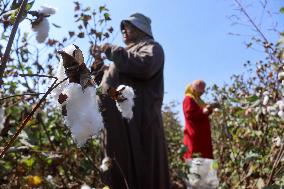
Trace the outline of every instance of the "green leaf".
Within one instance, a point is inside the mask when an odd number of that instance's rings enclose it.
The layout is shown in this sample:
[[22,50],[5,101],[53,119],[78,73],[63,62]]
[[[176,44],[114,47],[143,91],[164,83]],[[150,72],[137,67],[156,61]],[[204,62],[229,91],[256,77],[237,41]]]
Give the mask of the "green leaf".
[[111,20],[110,15],[109,13],[104,13],[104,17],[106,21]]
[[284,7],[281,7],[280,9],[280,13],[284,14]]
[[258,96],[254,95],[248,97],[247,96],[246,101],[250,102],[254,102],[258,100],[260,98]]
[[273,184],[273,185],[266,186],[261,189],[280,189],[283,187],[278,185]]
[[30,158],[23,160],[23,162],[26,166],[30,168],[31,167],[34,165],[35,161],[35,159],[33,158]]
[[5,170],[11,170],[13,167],[11,163],[12,162],[6,162],[2,164]]
[[18,12],[18,9],[14,10],[16,11],[13,11],[10,17],[10,22],[13,23],[15,22],[16,16]]
[[108,9],[104,6],[100,6],[99,9],[100,14],[102,11],[108,11]]
[[32,7],[35,1],[35,0],[27,4],[25,8],[27,12],[28,11],[32,8]]
[[232,101],[230,102],[235,102],[235,103],[239,102],[239,99],[235,98],[228,98],[228,100]]

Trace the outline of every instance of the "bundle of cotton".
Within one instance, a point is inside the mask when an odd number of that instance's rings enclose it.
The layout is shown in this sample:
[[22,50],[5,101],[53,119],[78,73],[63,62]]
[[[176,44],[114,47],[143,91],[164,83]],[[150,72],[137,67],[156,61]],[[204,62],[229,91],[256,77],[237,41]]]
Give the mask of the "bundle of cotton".
[[49,22],[47,18],[46,17],[56,13],[56,9],[52,7],[48,6],[41,6],[41,8],[42,9],[38,10],[39,15],[36,21],[32,23],[32,30],[37,33],[36,38],[36,39],[39,43],[43,43],[46,39],[48,36],[49,31],[50,27],[49,26]]
[[135,95],[134,96],[134,91],[132,87],[123,85],[119,85],[116,90],[121,92],[121,95],[119,99],[126,99],[121,101],[116,100],[116,105],[118,109],[121,113],[123,117],[129,119],[129,120],[132,119],[133,115],[133,113],[132,109],[134,105],[134,101],[133,99]]
[[219,181],[217,177],[217,169],[215,165],[216,163],[214,160],[205,158],[194,158],[186,161],[188,163],[190,167],[189,172],[187,184],[189,188],[212,188],[217,188],[219,184]]
[[81,85],[76,83],[69,83],[65,89],[62,92],[63,95],[67,95],[67,100],[61,105],[66,105],[67,114],[64,118],[66,125],[71,129],[72,136],[78,147],[82,147],[85,143],[87,139],[94,135],[98,134],[98,133],[103,127],[103,120],[99,108],[97,101],[96,94],[96,87],[87,87],[83,92]]

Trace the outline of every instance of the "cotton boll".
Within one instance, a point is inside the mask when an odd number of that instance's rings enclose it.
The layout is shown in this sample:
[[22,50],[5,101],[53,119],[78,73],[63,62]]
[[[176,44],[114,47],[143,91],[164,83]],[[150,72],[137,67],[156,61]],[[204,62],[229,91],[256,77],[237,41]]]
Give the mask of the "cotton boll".
[[267,109],[264,107],[261,108],[262,114],[266,115],[264,114],[267,114]]
[[267,105],[269,100],[269,96],[264,96],[263,101],[263,105]]
[[105,157],[102,161],[102,164],[100,165],[100,169],[103,173],[104,172],[108,171],[111,165],[111,159],[109,157]]
[[[61,57],[59,64],[59,65],[56,72],[55,76],[58,80],[58,82],[61,82],[62,81],[67,77],[65,73],[65,69],[63,65],[63,61]],[[52,96],[55,100],[57,102],[59,96],[62,92],[65,87],[66,89],[66,87],[68,83],[67,79],[66,81],[65,81],[59,85],[53,90],[51,94]]]
[[278,113],[278,116],[283,119],[284,119],[284,111],[280,110]]
[[270,95],[268,91],[264,91],[263,94],[263,96],[269,96]]
[[53,180],[53,179],[52,175],[48,175],[46,178],[46,179],[48,182],[52,182]]
[[129,120],[132,119],[133,115],[133,113],[132,109],[134,105],[134,101],[133,99],[135,95],[134,92],[133,88],[128,86],[123,85],[119,85],[116,90],[119,91],[122,89],[124,89],[120,92],[123,94],[121,94],[123,98],[125,98],[127,99],[121,102],[116,101],[116,105],[118,109],[122,114],[123,117],[129,119]]
[[214,165],[215,161],[211,159],[203,158],[192,158],[194,159],[190,160],[187,161],[190,167],[188,181],[189,185],[194,187],[197,188],[217,188],[219,184],[219,181],[217,177],[217,173],[216,170],[213,165]]
[[47,18],[45,16],[40,23],[36,24],[35,23],[32,27],[32,30],[37,33],[36,38],[36,39],[39,43],[43,43],[46,39],[48,37],[48,33],[50,28],[49,26],[49,22]]
[[44,5],[42,6],[41,7],[41,8],[38,12],[47,16],[50,15],[52,15],[56,13],[56,8],[52,7],[48,5]]
[[283,111],[284,109],[284,101],[282,100],[280,100],[276,102],[276,105],[278,105],[279,109]]
[[91,189],[91,187],[86,184],[83,184],[80,189]]
[[272,106],[268,106],[267,108],[267,112],[272,115],[275,116],[277,114],[277,110],[276,107]]
[[280,80],[284,79],[284,72],[280,72],[278,75],[278,79]]
[[83,146],[87,140],[89,138],[94,135],[98,134],[98,133],[103,127],[103,120],[101,115],[99,111],[99,107],[97,103],[96,92],[95,87],[91,87],[85,88],[84,93],[80,84],[74,83],[69,83],[67,87],[61,92],[65,94],[69,97],[66,102],[67,116],[64,117],[66,125],[69,127],[73,138],[79,147]]
[[272,142],[276,145],[274,146],[280,147],[282,144],[281,138],[278,136],[279,137],[274,137],[272,140]]

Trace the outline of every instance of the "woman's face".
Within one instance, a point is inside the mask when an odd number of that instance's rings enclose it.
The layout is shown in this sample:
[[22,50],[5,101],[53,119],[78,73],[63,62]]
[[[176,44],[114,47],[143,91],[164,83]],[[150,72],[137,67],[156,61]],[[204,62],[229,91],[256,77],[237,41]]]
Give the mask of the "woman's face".
[[130,24],[126,22],[125,21],[122,31],[123,40],[126,45],[136,41],[139,37],[139,33],[135,27],[134,27]]
[[196,92],[201,96],[205,91],[206,86],[205,83],[194,83],[193,85]]

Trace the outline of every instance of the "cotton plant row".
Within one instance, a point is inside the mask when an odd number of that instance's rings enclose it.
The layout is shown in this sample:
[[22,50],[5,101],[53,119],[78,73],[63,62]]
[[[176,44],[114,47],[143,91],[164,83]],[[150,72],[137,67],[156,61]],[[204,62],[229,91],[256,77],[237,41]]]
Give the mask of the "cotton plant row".
[[[64,121],[67,127],[70,129],[72,137],[76,143],[78,147],[82,147],[86,143],[87,139],[98,134],[104,126],[103,120],[98,102],[98,94],[99,96],[98,87],[94,84],[90,85],[83,89],[81,84],[72,82],[69,83],[65,81],[60,85],[53,91],[53,95],[55,99],[59,99],[60,103],[59,107],[66,110],[66,114],[64,117]],[[134,97],[134,92],[133,88],[129,86],[121,85],[116,88],[114,92],[116,96],[114,99],[117,107],[120,112],[122,116],[128,120],[132,119],[133,115]],[[78,55],[82,57],[77,60],[83,60],[83,56],[80,50],[76,46],[72,45],[67,47],[62,50],[71,56],[76,55],[77,54],[73,52],[80,52]],[[56,76],[59,81],[63,81],[63,79],[67,77],[65,73],[64,60],[61,60],[58,68]],[[64,59],[64,56],[61,58]]]

